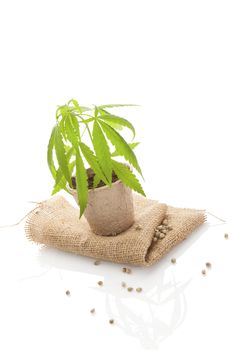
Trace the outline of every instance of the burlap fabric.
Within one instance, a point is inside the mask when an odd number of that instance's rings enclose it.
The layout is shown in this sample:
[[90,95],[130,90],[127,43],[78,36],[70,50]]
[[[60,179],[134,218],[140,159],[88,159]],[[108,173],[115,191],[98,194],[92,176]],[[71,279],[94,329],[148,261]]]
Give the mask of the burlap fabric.
[[[127,263],[144,266],[148,266],[156,262],[174,246],[186,238],[191,232],[205,221],[205,212],[202,210],[174,208],[134,194],[135,220],[134,225],[124,232],[116,236],[110,237],[95,235],[91,230],[85,218],[78,219],[79,216],[78,209],[74,207],[61,196],[57,196],[43,202],[28,215],[25,228],[26,234],[29,239],[37,243],[42,244],[78,254],[92,257],[98,259],[107,260],[119,263]],[[164,239],[160,239],[156,242],[153,241],[154,231],[157,226],[160,225],[165,217],[167,218],[172,230],[167,233]]]

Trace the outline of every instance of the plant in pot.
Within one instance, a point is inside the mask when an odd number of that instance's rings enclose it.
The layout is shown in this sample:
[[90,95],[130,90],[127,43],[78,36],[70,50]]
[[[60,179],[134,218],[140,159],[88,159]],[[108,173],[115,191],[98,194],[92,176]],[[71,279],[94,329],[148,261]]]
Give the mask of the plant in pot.
[[[63,189],[74,196],[80,208],[80,218],[84,214],[93,232],[100,235],[115,235],[129,228],[134,222],[134,214],[132,190],[145,195],[141,185],[139,181],[133,172],[134,168],[142,177],[142,172],[133,149],[138,145],[138,142],[127,143],[122,135],[122,128],[128,128],[135,138],[135,130],[132,124],[126,119],[111,113],[113,108],[130,106],[134,105],[105,105],[89,107],[80,106],[76,100],[72,99],[66,104],[58,107],[56,113],[56,124],[52,130],[48,145],[47,156],[48,165],[55,182],[52,193],[53,195]],[[122,156],[126,164],[115,159]]]

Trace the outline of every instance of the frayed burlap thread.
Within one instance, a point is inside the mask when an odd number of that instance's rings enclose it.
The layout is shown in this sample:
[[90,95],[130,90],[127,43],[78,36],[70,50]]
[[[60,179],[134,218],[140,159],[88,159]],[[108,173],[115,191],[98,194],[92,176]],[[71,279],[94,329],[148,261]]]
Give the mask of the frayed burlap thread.
[[[93,233],[83,215],[79,220],[79,210],[73,206],[61,196],[57,196],[40,203],[28,216],[26,222],[25,229],[27,237],[34,242],[70,252],[99,259],[112,261],[118,263],[128,263],[143,266],[148,266],[157,261],[173,247],[186,238],[191,232],[205,221],[205,212],[202,210],[174,208],[134,194],[135,221],[134,225],[127,230],[116,236],[100,236]],[[153,242],[154,230],[162,221],[166,217],[172,230],[167,233],[164,239],[160,239],[156,242]]]

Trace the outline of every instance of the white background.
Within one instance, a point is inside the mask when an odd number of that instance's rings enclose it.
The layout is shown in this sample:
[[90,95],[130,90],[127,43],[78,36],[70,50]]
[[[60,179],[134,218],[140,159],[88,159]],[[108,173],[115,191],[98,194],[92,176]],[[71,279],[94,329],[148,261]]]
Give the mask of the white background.
[[[137,153],[145,178],[144,188],[148,196],[177,206],[203,208],[227,220],[230,226],[217,225],[219,221],[213,220],[154,267],[147,269],[135,269],[127,282],[144,287],[144,293],[140,295],[123,293],[119,286],[122,279],[121,267],[108,263],[93,267],[93,260],[51,250],[44,250],[26,241],[22,225],[17,228],[1,229],[0,234],[1,307],[0,312],[1,332],[0,349],[116,349],[123,348],[146,349],[233,349],[232,333],[233,310],[231,278],[232,274],[232,240],[224,240],[223,235],[226,230],[231,231],[233,180],[232,160],[233,70],[233,1],[179,1],[102,1],[30,1],[2,0],[0,4],[0,103],[1,126],[0,146],[1,158],[0,189],[0,226],[16,222],[33,206],[27,201],[36,201],[48,198],[52,187],[52,180],[46,165],[46,151],[49,134],[54,123],[56,106],[74,97],[82,104],[121,103],[137,103],[143,107],[124,112],[137,128],[137,138],[141,143]],[[204,279],[200,272],[207,258],[214,264],[211,271]],[[105,287],[100,291],[96,286],[96,280],[105,279]],[[170,266],[171,255],[178,258],[177,266]],[[93,318],[88,312],[93,306],[99,311]],[[116,325],[110,327],[108,320],[110,316],[116,318]],[[67,298],[64,292],[68,288],[72,291],[71,297]]]

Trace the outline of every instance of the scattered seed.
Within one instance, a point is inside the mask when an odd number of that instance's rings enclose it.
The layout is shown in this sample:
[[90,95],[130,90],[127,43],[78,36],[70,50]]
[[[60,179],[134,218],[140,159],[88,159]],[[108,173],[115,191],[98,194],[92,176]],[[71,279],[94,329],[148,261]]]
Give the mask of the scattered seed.
[[165,234],[164,233],[160,233],[159,239],[160,238],[161,239],[165,238]]
[[139,225],[136,225],[135,229],[137,230],[141,230],[142,228],[142,226],[138,224]]
[[171,259],[171,263],[176,264],[176,260],[177,259],[173,258]]
[[226,239],[230,238],[229,237],[229,236],[226,232],[224,235],[225,240]]
[[122,272],[130,274],[132,271],[130,268],[123,267],[122,270]]
[[155,237],[159,238],[160,234],[160,232],[158,231],[155,232]]
[[165,227],[167,228],[167,230],[171,231],[173,228],[170,226]]
[[109,322],[110,324],[114,324],[114,320],[112,319],[110,319]]
[[158,238],[157,237],[153,237],[153,241],[156,242],[158,241]]
[[67,297],[68,296],[70,296],[70,291],[68,289],[66,292]]
[[202,271],[203,276],[204,275],[206,275],[206,270],[204,268]]
[[206,265],[206,267],[210,269],[212,266],[210,262],[207,262]]
[[160,232],[164,234],[168,233],[167,232],[167,229],[162,229]]
[[132,293],[133,289],[132,287],[128,287],[127,289],[130,293],[131,291]]
[[164,219],[162,223],[162,224],[166,226],[167,224],[168,226],[168,220],[166,219]]
[[89,311],[93,314],[95,313],[95,308],[94,308]]
[[103,286],[103,281],[98,281],[98,285],[101,286]]
[[123,288],[126,288],[126,283],[124,282],[122,282],[121,285]]
[[142,288],[141,287],[137,287],[139,288],[136,288],[136,290],[138,293],[142,292]]
[[96,261],[95,260],[94,265],[100,265],[101,261]]
[[163,229],[165,227],[162,225],[160,225],[156,228],[159,230]]

